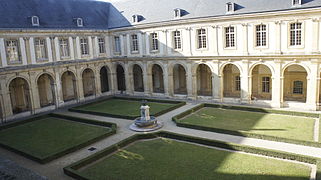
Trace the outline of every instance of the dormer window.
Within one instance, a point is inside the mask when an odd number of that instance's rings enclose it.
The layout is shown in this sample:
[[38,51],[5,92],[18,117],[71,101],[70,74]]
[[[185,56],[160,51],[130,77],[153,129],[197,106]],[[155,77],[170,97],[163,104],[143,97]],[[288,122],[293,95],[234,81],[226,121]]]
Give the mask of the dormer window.
[[292,6],[297,6],[301,5],[301,0],[292,0]]
[[235,10],[234,6],[235,8],[235,4],[231,2],[227,2],[229,3],[226,3],[226,12],[229,13],[236,11]]
[[174,9],[174,17],[177,18],[181,17],[181,9],[177,8],[178,9]]
[[37,16],[32,16],[31,20],[32,22],[32,26],[39,26],[39,17]]
[[76,19],[77,27],[83,27],[83,19],[82,18],[78,18]]
[[133,15],[132,18],[132,22],[134,23],[138,23],[139,21],[139,15]]

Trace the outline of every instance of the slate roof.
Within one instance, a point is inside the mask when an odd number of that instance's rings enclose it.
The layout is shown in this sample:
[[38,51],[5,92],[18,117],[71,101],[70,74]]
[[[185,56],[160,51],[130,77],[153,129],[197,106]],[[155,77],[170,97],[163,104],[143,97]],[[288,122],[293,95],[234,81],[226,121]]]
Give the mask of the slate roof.
[[[97,30],[102,29],[110,29],[131,26],[131,20],[133,15],[141,15],[143,19],[139,24],[178,20],[174,18],[174,9],[178,8],[183,10],[185,15],[179,19],[185,19],[205,17],[210,17],[241,14],[276,11],[302,9],[306,8],[321,7],[321,0],[302,0],[302,5],[297,7],[292,7],[292,0],[110,0],[108,3],[108,0],[0,0],[0,29],[93,29]],[[226,2],[233,2],[237,5],[235,12],[231,14],[226,14]],[[31,24],[31,16],[38,16],[40,20],[40,27],[34,27]],[[84,27],[77,27],[75,18],[83,18],[84,22]]]

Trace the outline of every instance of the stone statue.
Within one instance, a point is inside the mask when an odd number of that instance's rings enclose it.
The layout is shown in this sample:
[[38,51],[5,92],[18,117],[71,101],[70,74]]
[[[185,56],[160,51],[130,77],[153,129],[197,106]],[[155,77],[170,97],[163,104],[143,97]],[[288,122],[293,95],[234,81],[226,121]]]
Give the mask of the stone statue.
[[144,101],[143,99],[142,104],[140,108],[141,119],[146,121],[150,120],[150,115],[149,111],[150,107],[147,105],[147,101],[145,99]]

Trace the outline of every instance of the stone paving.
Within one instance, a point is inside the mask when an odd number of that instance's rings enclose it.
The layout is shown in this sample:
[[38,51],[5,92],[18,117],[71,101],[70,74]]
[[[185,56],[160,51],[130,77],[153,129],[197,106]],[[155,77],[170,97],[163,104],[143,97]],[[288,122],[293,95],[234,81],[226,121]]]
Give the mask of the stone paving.
[[[129,120],[105,117],[79,113],[66,111],[60,111],[59,113],[102,121],[112,122],[117,124],[117,133],[82,149],[64,156],[44,165],[40,164],[9,151],[8,151],[0,147],[0,154],[22,166],[50,179],[57,180],[65,180],[72,179],[63,173],[63,167],[80,160],[107,147],[120,141],[137,133],[129,130],[129,126],[134,122]],[[158,117],[158,120],[164,122],[164,127],[159,130],[161,130],[199,137],[246,145],[283,151],[299,154],[321,158],[321,148],[310,147],[299,145],[264,140],[258,139],[235,136],[191,129],[178,127],[175,124],[171,119],[174,116],[193,107],[197,106],[201,102],[186,102],[188,103],[184,106]],[[88,151],[92,147],[98,148],[94,151]]]

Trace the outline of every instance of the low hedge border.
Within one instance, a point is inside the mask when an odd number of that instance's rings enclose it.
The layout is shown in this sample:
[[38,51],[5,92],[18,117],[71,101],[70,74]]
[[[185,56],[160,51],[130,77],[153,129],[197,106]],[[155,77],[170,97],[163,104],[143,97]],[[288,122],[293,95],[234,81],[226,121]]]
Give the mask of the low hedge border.
[[105,157],[124,147],[138,140],[147,139],[151,139],[161,137],[167,138],[194,143],[231,150],[256,154],[272,157],[283,159],[292,160],[303,162],[311,164],[316,164],[318,168],[317,180],[321,180],[321,161],[317,158],[301,155],[279,151],[260,148],[230,143],[202,138],[185,135],[169,132],[163,131],[158,132],[146,134],[136,134],[128,138],[123,140],[118,143],[108,147],[105,149],[83,159],[68,166],[63,169],[65,174],[74,178],[82,180],[87,180],[87,178],[83,177],[77,170],[100,159]]
[[111,129],[110,130],[109,132],[90,140],[86,142],[56,153],[45,158],[40,158],[29,154],[19,150],[13,148],[4,144],[0,143],[0,146],[18,154],[42,164],[44,164],[70,153],[76,151],[80,149],[96,142],[107,137],[112,135],[116,133],[117,125],[113,123],[99,121],[81,118],[76,118],[76,117],[52,113],[52,114],[45,115],[33,118],[27,120],[9,124],[1,127],[1,130],[8,128],[31,122],[45,118],[52,117],[60,118],[72,121],[89,124],[107,127]]
[[194,129],[213,132],[233,135],[238,136],[255,138],[274,141],[290,143],[308,146],[317,147],[321,147],[320,139],[319,142],[316,142],[299,140],[291,139],[280,137],[272,136],[268,135],[264,135],[252,133],[241,131],[236,131],[217,128],[202,126],[190,124],[181,123],[179,120],[194,112],[195,112],[205,107],[220,108],[238,110],[248,111],[255,112],[270,113],[286,115],[301,116],[307,117],[305,115],[316,118],[317,116],[320,120],[319,114],[310,113],[292,112],[287,111],[275,110],[259,108],[244,107],[236,106],[230,106],[215,104],[208,104],[204,103],[206,104],[201,104],[193,108],[179,114],[173,117],[172,119],[176,124],[179,127],[189,128]]
[[152,115],[156,117],[164,114],[180,107],[185,105],[186,103],[187,102],[179,101],[162,100],[143,98],[125,97],[120,97],[114,96],[116,97],[107,98],[102,100],[96,101],[98,102],[93,102],[78,106],[79,107],[70,108],[69,111],[81,113],[90,114],[95,115],[108,117],[125,119],[132,120],[136,119],[138,116],[119,115],[114,115],[116,114],[97,112],[92,111],[77,109],[79,108],[94,104],[102,102],[109,99],[117,99],[130,100],[139,101],[145,99],[146,99],[151,102],[167,103],[172,104],[176,104],[176,105],[167,109],[154,114]]

